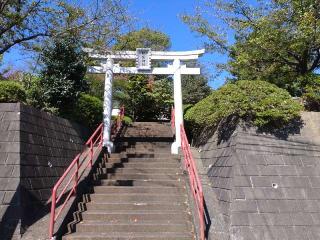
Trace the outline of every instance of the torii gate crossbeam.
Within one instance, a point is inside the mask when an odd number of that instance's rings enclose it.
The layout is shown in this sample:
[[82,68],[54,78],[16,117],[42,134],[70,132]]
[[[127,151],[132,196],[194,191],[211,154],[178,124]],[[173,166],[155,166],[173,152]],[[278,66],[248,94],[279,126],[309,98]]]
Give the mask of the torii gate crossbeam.
[[[91,66],[88,71],[90,73],[105,73],[104,105],[103,120],[104,123],[103,146],[107,147],[109,152],[113,150],[113,145],[110,134],[111,128],[112,96],[112,88],[113,74],[137,74],[160,75],[173,75],[174,91],[175,127],[176,125],[175,134],[175,141],[172,145],[171,150],[172,154],[178,154],[179,147],[181,147],[180,126],[183,122],[182,94],[181,83],[181,75],[200,75],[200,68],[190,68],[185,65],[181,65],[181,61],[189,61],[198,59],[205,51],[204,49],[200,50],[175,52],[153,51],[151,49],[139,48],[135,51],[116,51],[105,54],[97,52],[91,49],[84,49],[84,51],[88,52],[91,58],[99,61],[100,66]],[[114,60],[136,60],[136,67],[123,67],[118,64],[114,64]],[[158,67],[152,68],[151,63],[153,61],[172,61],[172,64],[168,64],[167,67]]]

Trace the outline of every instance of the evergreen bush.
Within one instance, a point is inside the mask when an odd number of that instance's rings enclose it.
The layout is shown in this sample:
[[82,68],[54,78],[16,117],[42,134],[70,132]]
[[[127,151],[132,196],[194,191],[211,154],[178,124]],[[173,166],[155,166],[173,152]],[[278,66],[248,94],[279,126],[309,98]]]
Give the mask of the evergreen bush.
[[17,82],[13,81],[0,81],[0,101],[1,103],[18,102],[25,102],[26,100],[26,93],[22,85]]
[[93,129],[94,129],[102,122],[103,110],[103,102],[98,98],[87,94],[81,93],[74,107],[73,112],[71,117],[76,121]]
[[320,86],[318,85],[316,86],[308,86],[306,87],[305,92],[302,96],[305,102],[305,106],[306,110],[313,111],[320,111]]
[[186,112],[185,117],[189,128],[191,127],[193,131],[200,131],[206,127],[217,127],[222,120],[231,119],[242,119],[260,128],[282,128],[291,121],[298,118],[302,107],[300,104],[294,101],[286,90],[280,88],[273,84],[263,81],[250,81],[243,80],[233,83],[229,83],[217,90],[213,92],[207,97],[193,106],[193,107]]

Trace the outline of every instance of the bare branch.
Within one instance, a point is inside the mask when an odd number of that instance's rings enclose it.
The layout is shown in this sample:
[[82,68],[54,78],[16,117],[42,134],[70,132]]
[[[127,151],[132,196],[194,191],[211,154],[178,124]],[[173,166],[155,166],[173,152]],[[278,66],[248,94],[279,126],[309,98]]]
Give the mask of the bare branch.
[[20,43],[34,39],[38,38],[39,37],[45,37],[50,36],[49,34],[45,33],[37,33],[39,34],[35,34],[30,36],[20,38],[15,40],[11,43],[7,45],[1,49],[0,50],[0,55],[4,53],[12,47]]

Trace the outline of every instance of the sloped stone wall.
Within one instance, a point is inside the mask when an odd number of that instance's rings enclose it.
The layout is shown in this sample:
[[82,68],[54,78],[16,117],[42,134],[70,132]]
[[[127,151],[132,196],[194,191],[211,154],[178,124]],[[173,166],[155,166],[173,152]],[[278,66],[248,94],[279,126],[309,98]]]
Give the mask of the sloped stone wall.
[[20,173],[20,143],[19,122],[20,116],[19,114],[20,104],[0,104],[0,204],[0,215],[1,219],[0,226],[0,236],[9,239],[13,236],[20,234],[20,227],[21,223],[20,219],[21,213],[21,206],[20,202],[21,197],[19,193]]
[[[219,204],[216,210],[224,216],[224,227],[229,234],[225,239],[238,240],[247,240],[304,239],[313,240],[320,239],[319,221],[320,217],[320,145],[320,113],[303,113],[302,117],[304,124],[301,129],[294,134],[290,134],[285,138],[280,138],[270,134],[260,134],[253,128],[246,128],[238,127],[229,140],[224,142],[219,142],[216,135],[210,138],[208,142],[200,147],[202,161],[210,180],[211,190],[216,197]],[[222,232],[217,224],[211,224],[210,239],[215,239],[215,233]],[[212,215],[212,223],[221,221],[221,218],[216,220]]]
[[49,114],[19,103],[1,103],[0,108],[0,208],[0,233],[1,239],[6,239],[19,238],[21,233],[36,220],[37,211],[45,206],[51,195],[51,190],[53,186],[77,153],[82,149],[84,141],[88,135],[88,131],[80,126],[69,121]]

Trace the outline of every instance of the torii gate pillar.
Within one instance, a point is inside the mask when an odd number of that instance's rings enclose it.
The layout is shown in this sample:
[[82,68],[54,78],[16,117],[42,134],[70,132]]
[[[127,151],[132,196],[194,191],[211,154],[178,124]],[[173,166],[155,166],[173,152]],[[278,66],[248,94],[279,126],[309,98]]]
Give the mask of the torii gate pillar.
[[103,146],[108,148],[107,149],[110,154],[113,150],[114,146],[112,141],[111,140],[111,127],[112,107],[112,94],[113,74],[113,59],[109,58],[108,57],[106,64],[104,65],[105,71],[105,81],[104,92],[103,113],[103,123],[104,127],[103,134]]
[[173,62],[173,66],[175,70],[173,79],[174,85],[174,101],[175,121],[175,142],[172,144],[171,149],[171,153],[174,154],[178,154],[179,150],[179,147],[181,147],[180,125],[183,124],[183,115],[182,94],[181,79],[180,60],[176,58]]

